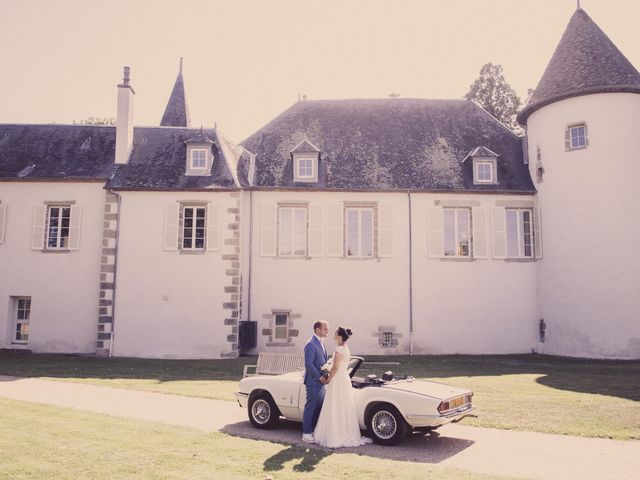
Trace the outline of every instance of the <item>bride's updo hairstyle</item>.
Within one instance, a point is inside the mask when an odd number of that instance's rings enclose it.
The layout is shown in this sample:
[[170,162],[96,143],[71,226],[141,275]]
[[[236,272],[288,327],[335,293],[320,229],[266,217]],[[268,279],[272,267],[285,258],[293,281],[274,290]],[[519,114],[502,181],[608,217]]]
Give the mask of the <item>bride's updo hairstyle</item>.
[[345,342],[350,338],[352,334],[352,330],[351,329],[340,326],[338,328],[336,333],[341,337],[343,342]]

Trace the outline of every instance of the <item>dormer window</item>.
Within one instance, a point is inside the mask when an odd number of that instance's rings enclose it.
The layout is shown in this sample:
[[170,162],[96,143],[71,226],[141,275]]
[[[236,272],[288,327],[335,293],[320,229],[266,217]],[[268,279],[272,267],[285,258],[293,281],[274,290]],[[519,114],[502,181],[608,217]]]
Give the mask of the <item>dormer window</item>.
[[463,162],[470,158],[472,159],[473,181],[475,185],[494,185],[498,183],[497,172],[497,160],[498,154],[483,146],[477,147],[466,156]]
[[299,179],[307,179],[312,180],[316,177],[315,172],[315,162],[316,158],[310,157],[297,157],[296,160],[296,177]]
[[494,166],[493,162],[489,161],[476,161],[477,176],[477,183],[494,183]]
[[588,145],[587,128],[585,123],[580,123],[578,124],[570,125],[566,128],[565,133],[565,150],[569,151],[572,150],[583,149],[587,147]]
[[309,183],[318,181],[318,167],[320,155],[320,150],[308,140],[305,135],[305,139],[296,146],[291,152],[293,163],[293,181]]
[[204,132],[202,128],[199,133],[185,141],[187,148],[186,168],[185,175],[211,175],[213,160],[212,147],[213,142]]
[[190,150],[191,156],[191,163],[190,168],[193,170],[203,170],[207,168],[207,150],[200,148],[193,148]]

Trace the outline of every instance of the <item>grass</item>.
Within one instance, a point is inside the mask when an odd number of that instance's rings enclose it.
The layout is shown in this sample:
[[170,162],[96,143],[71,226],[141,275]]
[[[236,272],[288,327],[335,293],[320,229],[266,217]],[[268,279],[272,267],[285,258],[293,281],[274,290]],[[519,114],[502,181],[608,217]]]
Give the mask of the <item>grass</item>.
[[0,438],[0,478],[39,480],[60,480],[85,478],[94,480],[143,479],[199,480],[258,479],[290,480],[303,478],[307,480],[332,478],[338,480],[361,478],[376,480],[392,478],[446,480],[482,480],[496,477],[428,464],[384,459],[350,453],[332,452],[292,445],[238,438],[220,433],[204,433],[190,429],[122,419],[72,410],[9,400],[0,399],[0,424],[4,433]]
[[[401,365],[370,365],[357,375],[392,369],[398,374],[430,379],[472,389],[475,393],[474,401],[479,408],[479,419],[464,419],[467,425],[627,440],[640,438],[640,361],[616,361],[576,359],[538,355],[509,355],[491,356],[452,355],[448,356],[429,356],[367,357],[368,361],[397,362]],[[48,378],[183,395],[235,401],[234,394],[245,363],[255,363],[253,357],[228,360],[164,360],[82,357],[63,355],[41,355],[0,352],[0,374]]]

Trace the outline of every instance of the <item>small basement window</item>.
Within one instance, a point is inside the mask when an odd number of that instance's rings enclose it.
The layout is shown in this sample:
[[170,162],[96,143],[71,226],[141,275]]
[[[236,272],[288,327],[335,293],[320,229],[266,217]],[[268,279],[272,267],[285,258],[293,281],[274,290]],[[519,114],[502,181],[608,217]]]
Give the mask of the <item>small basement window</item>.
[[274,313],[274,340],[277,342],[285,342],[285,343],[289,341],[289,313]]
[[387,348],[392,347],[393,345],[393,332],[389,331],[383,331],[381,335],[381,346]]

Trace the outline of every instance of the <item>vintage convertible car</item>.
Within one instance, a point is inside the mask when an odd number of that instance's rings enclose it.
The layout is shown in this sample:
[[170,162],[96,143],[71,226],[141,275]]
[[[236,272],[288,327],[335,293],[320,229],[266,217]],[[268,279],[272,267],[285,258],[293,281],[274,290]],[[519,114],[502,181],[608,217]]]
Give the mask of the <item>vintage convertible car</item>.
[[[431,381],[416,380],[412,377],[394,378],[392,372],[387,372],[379,379],[375,374],[356,378],[355,373],[364,361],[362,357],[352,357],[348,369],[351,378],[357,405],[360,428],[366,431],[376,444],[394,445],[401,441],[408,432],[413,430],[432,431],[445,424],[459,421],[465,417],[473,415],[475,408],[472,402],[473,392]],[[254,427],[264,429],[273,428],[281,416],[293,421],[302,421],[303,412],[306,396],[302,372],[298,371],[279,375],[261,375],[244,378],[240,381],[239,390],[236,394],[240,407],[247,408],[250,421]]]

